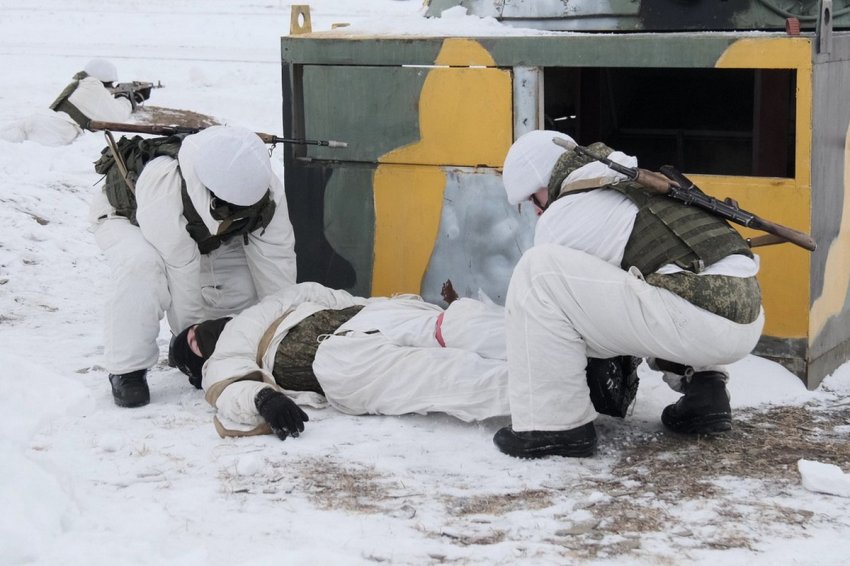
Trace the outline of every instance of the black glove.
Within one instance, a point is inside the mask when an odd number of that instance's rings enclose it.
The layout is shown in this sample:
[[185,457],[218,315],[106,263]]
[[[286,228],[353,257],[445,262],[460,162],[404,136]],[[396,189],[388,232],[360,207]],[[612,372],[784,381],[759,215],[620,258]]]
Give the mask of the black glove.
[[265,387],[257,393],[254,401],[258,411],[270,426],[272,430],[281,440],[285,440],[288,436],[297,437],[304,429],[304,422],[309,420],[308,415],[289,398],[285,395],[269,387]]
[[608,415],[621,418],[625,417],[636,395],[639,383],[637,368],[643,360],[632,356],[617,356],[609,359],[587,358],[586,375],[592,404],[597,412]]

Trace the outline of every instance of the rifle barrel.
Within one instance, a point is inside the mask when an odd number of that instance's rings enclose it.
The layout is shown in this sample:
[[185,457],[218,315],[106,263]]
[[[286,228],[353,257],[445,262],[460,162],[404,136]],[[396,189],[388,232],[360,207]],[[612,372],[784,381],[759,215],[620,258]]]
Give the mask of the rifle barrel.
[[721,201],[706,194],[689,179],[672,166],[666,165],[659,168],[664,175],[643,169],[627,167],[595,154],[584,147],[572,144],[560,138],[553,138],[554,143],[569,150],[603,163],[613,170],[622,174],[651,190],[677,200],[685,204],[699,207],[728,220],[747,227],[763,231],[810,251],[814,251],[817,245],[815,240],[807,234],[782,225],[765,220],[750,212],[740,209],[737,204]]
[[320,140],[293,138],[286,138],[264,133],[258,133],[258,136],[266,143],[276,144],[279,143],[286,143],[304,145],[313,145],[330,147],[335,148],[344,148],[348,146],[347,142],[332,140]]
[[671,192],[671,196],[689,204],[692,204],[716,213],[720,216],[738,224],[772,234],[807,250],[812,251],[816,250],[816,242],[810,235],[776,223],[763,219],[754,214],[741,209],[736,205],[727,203],[705,194],[688,178],[672,166],[666,165],[660,168],[664,175],[677,182],[678,187]]
[[[190,127],[174,125],[153,125],[96,121],[91,121],[87,128],[91,130],[109,130],[134,133],[141,133],[157,135],[191,134],[198,132],[205,128]],[[334,148],[343,148],[349,145],[345,142],[330,140],[317,140],[285,138],[260,132],[256,133],[264,143],[274,144],[282,143],[324,146]]]

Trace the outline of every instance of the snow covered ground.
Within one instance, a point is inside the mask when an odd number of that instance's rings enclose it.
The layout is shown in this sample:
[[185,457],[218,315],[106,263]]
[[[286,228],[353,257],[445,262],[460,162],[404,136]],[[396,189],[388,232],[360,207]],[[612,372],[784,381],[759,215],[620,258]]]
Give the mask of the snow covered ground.
[[[102,367],[101,297],[109,273],[87,228],[87,204],[98,178],[91,166],[104,144],[102,135],[89,132],[66,148],[0,142],[0,414],[6,419],[0,437],[0,564],[70,565],[407,564],[659,564],[846,564],[850,555],[850,498],[815,493],[802,486],[798,459],[834,464],[850,472],[850,364],[841,368],[813,393],[777,364],[751,356],[732,367],[732,401],[740,416],[734,434],[723,440],[679,439],[663,432],[657,416],[676,396],[645,365],[635,411],[626,421],[600,417],[600,455],[587,460],[518,461],[499,454],[490,438],[505,420],[468,425],[444,416],[348,417],[330,410],[312,411],[305,435],[282,443],[271,437],[220,440],[212,426],[212,410],[179,372],[164,365],[167,330],[159,337],[164,359],[150,374],[153,403],[135,411],[114,407]],[[289,32],[290,3],[273,0],[0,0],[0,124],[46,107],[90,57],[108,57],[117,64],[121,80],[159,80],[167,87],[153,92],[153,105],[194,110],[260,131],[280,132],[281,116],[279,37]],[[500,24],[467,16],[440,23],[421,19],[419,0],[313,0],[313,29],[322,30],[339,21],[403,33],[444,26],[447,33],[496,34]],[[810,486],[840,487],[845,478],[805,464]]]

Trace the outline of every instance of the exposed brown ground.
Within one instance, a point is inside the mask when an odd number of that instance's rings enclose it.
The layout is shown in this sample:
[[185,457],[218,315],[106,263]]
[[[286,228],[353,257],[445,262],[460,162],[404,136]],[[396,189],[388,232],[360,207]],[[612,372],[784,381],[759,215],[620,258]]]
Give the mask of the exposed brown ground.
[[[850,425],[850,401],[833,403],[737,411],[733,431],[713,437],[682,437],[627,419],[599,419],[598,428],[605,449],[597,462],[611,462],[610,472],[603,463],[555,487],[539,485],[505,493],[465,495],[469,490],[441,488],[439,478],[424,477],[423,487],[413,488],[407,478],[380,471],[374,466],[342,461],[330,455],[297,460],[271,460],[270,475],[242,492],[308,498],[317,508],[357,514],[384,514],[404,521],[430,539],[439,539],[459,549],[507,543],[527,553],[526,558],[557,556],[571,562],[628,556],[656,563],[671,562],[669,551],[682,558],[693,549],[756,549],[760,542],[776,536],[806,536],[806,528],[835,519],[806,509],[801,500],[797,461],[802,458],[847,467],[850,462],[850,443],[846,427],[836,432],[835,427]],[[429,553],[429,563],[466,562],[464,558]],[[547,526],[529,535],[529,513]],[[371,561],[384,562],[388,557],[367,556]],[[654,555],[652,547],[669,549]]]
[[170,126],[173,125],[196,128],[203,128],[219,124],[216,118],[188,110],[176,109],[146,105],[134,114],[135,121],[144,124],[166,125]]

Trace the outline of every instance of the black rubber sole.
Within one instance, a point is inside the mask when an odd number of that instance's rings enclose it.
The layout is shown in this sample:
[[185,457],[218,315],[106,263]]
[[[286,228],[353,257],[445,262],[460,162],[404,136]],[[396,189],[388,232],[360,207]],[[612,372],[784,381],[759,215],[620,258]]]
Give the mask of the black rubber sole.
[[547,442],[543,439],[537,439],[533,440],[520,438],[507,427],[497,432],[493,439],[494,443],[501,452],[510,456],[522,459],[536,459],[551,456],[578,458],[590,457],[595,454],[597,442],[594,434],[592,438],[585,441],[568,443],[551,440]]
[[732,429],[732,419],[730,414],[720,413],[722,414],[715,414],[703,415],[685,420],[678,420],[667,417],[662,413],[662,424],[672,431],[683,434],[712,435],[727,432]]
[[113,396],[114,403],[118,406],[124,408],[135,408],[139,407],[144,406],[150,403],[150,398],[130,399],[129,400],[123,399]]

